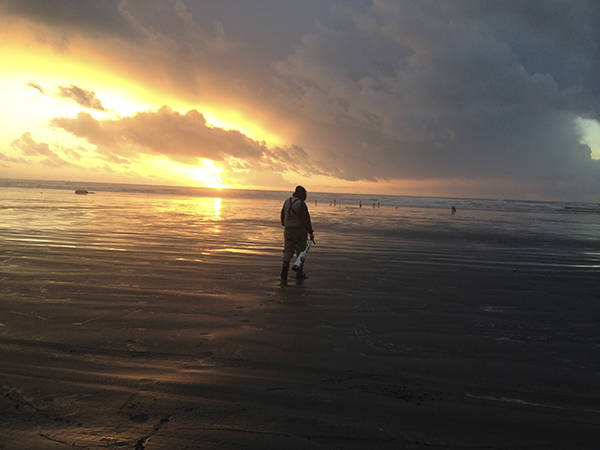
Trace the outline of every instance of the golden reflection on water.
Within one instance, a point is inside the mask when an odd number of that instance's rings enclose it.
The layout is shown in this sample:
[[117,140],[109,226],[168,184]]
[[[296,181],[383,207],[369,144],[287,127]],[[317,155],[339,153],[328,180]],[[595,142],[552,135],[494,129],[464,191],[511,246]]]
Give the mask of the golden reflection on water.
[[175,198],[170,201],[154,206],[154,213],[160,216],[164,216],[168,218],[167,220],[174,220],[178,221],[186,218],[195,224],[203,227],[208,233],[221,233],[221,227],[219,222],[223,220],[222,214],[223,212],[223,202],[221,197],[200,197],[198,198],[186,198],[188,199]]
[[[213,199],[213,220],[216,222],[220,221],[221,219],[222,199],[217,197]],[[208,230],[212,233],[220,233],[221,231],[220,226],[218,223],[214,223],[214,225]]]
[[214,215],[214,220],[219,220],[221,219],[221,215],[222,199],[217,197],[218,198],[214,198],[214,212],[213,217]]

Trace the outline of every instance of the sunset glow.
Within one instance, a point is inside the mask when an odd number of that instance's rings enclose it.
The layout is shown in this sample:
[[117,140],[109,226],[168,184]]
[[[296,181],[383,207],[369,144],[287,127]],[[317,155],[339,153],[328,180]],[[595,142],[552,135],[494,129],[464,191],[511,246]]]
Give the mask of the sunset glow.
[[[600,131],[593,64],[596,35],[587,35],[596,27],[583,4],[567,10],[587,24],[575,27],[557,11],[551,32],[537,25],[533,10],[506,7],[506,21],[497,21],[496,13],[458,5],[437,10],[426,3],[410,8],[401,2],[354,2],[339,9],[336,0],[326,0],[324,4],[237,5],[235,15],[230,5],[179,0],[175,2],[59,2],[0,0],[0,56],[3,62],[0,80],[0,177],[135,183],[162,183],[211,187],[286,190],[302,182],[313,191],[477,197],[598,200],[593,192],[600,192]],[[445,47],[448,38],[456,45]]]
[[221,177],[221,173],[223,169],[217,166],[210,160],[202,160],[202,161],[200,166],[193,169],[193,173],[194,179],[200,183],[200,185],[208,187],[217,188],[222,188],[226,187],[223,183]]
[[[0,48],[0,58],[11,63],[0,75],[0,102],[4,105],[19,105],[17,109],[0,108],[0,119],[4,125],[0,131],[0,140],[6,149],[6,154],[16,156],[10,146],[19,136],[15,132],[20,129],[27,130],[36,141],[42,140],[67,162],[74,162],[64,155],[63,148],[79,147],[77,165],[92,168],[99,163],[97,152],[85,141],[48,124],[54,117],[74,118],[83,110],[99,121],[123,118],[147,111],[157,110],[164,105],[182,114],[194,109],[203,114],[208,127],[237,131],[251,139],[270,145],[283,145],[283,139],[231,109],[219,111],[218,106],[204,106],[196,104],[192,99],[177,98],[176,94],[144,85],[116,70],[112,70],[88,55],[88,61],[80,57],[86,51],[74,48],[71,55],[26,38],[27,44],[23,45],[17,41]],[[198,158],[196,165],[182,164],[163,158],[141,159],[137,160],[128,170],[137,172],[142,180],[159,180],[170,184],[193,185],[222,189],[229,186],[223,179],[223,168],[209,158]],[[59,93],[67,86],[86,86],[85,90],[93,93],[103,109],[86,107]],[[112,167],[112,173],[123,173],[123,168],[104,161],[104,167]],[[27,173],[36,177],[36,169],[27,168]],[[97,179],[115,179],[109,175]],[[62,173],[70,177],[69,170],[65,169]],[[62,177],[58,173],[54,178]],[[23,36],[22,31],[16,31]]]
[[260,449],[598,448],[600,348],[600,0],[0,0],[0,428],[0,448]]

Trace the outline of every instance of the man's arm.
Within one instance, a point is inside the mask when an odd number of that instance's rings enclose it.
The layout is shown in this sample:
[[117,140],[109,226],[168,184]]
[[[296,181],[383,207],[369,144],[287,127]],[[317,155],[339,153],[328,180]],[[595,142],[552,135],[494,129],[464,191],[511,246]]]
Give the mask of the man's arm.
[[282,207],[280,215],[281,225],[284,226],[285,226],[284,220],[285,214],[284,209],[285,211],[285,201]]
[[307,232],[311,235],[311,239],[314,232],[312,226],[311,220],[307,205],[303,203],[305,219],[306,228]]

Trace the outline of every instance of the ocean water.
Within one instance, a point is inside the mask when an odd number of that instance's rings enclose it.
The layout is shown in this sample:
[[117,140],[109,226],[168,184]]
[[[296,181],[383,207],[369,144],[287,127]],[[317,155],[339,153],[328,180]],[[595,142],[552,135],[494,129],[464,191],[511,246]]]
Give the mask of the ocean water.
[[[166,260],[215,263],[234,257],[238,260],[262,258],[278,261],[282,242],[279,214],[282,202],[289,196],[289,192],[203,189],[198,188],[18,180],[1,180],[0,185],[0,239],[32,247],[85,249],[104,252],[146,254]],[[412,264],[442,263],[446,266],[526,267],[540,271],[573,270],[600,271],[600,204],[503,200],[463,199],[309,193],[308,203],[319,246],[314,251],[335,260],[344,257]],[[95,193],[87,195],[75,195],[73,190],[82,188]],[[449,213],[452,204],[459,210],[454,217]]]

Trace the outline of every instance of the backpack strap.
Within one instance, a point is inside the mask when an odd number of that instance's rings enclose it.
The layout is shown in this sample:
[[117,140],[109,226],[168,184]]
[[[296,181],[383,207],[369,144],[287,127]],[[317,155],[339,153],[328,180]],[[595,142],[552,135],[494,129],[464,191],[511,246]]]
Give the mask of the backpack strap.
[[298,214],[294,211],[293,210],[293,206],[299,199],[294,197],[290,197],[290,200],[289,207],[286,214],[289,215],[293,214],[291,213],[293,212],[295,216],[296,215]]

